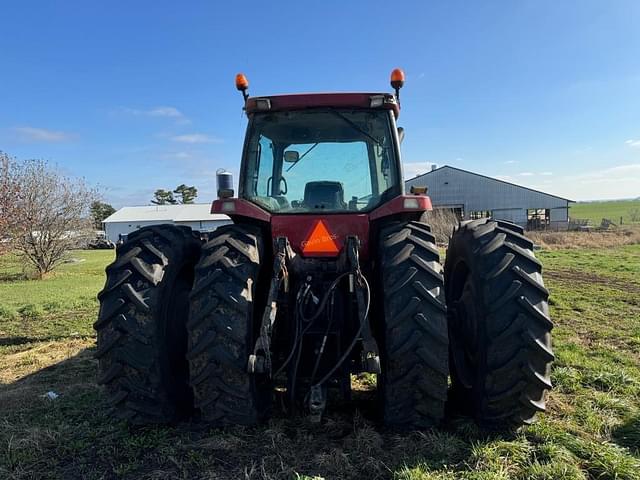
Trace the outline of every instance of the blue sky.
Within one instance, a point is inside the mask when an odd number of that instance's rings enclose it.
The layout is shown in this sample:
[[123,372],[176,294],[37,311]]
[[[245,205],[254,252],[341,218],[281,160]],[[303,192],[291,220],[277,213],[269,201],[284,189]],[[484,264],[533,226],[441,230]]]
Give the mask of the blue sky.
[[46,158],[70,174],[102,186],[105,198],[117,206],[148,203],[155,188],[171,188],[180,183],[194,184],[201,190],[199,201],[211,201],[215,190],[215,169],[223,167],[237,172],[246,120],[241,113],[241,99],[233,84],[235,72],[246,72],[254,94],[314,91],[389,91],[388,77],[392,67],[401,66],[407,74],[400,124],[406,128],[403,156],[406,178],[427,170],[430,164],[447,164],[501,178],[577,200],[640,196],[640,2],[632,0],[361,2],[253,2],[171,1],[11,1],[1,2],[0,149],[20,158]]

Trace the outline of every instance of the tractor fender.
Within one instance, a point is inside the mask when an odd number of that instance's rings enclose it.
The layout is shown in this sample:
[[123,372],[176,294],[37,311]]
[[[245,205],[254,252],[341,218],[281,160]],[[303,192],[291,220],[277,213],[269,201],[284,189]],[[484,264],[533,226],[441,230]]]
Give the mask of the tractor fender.
[[372,211],[368,216],[372,222],[381,218],[404,213],[422,213],[433,209],[430,197],[423,195],[400,195]]

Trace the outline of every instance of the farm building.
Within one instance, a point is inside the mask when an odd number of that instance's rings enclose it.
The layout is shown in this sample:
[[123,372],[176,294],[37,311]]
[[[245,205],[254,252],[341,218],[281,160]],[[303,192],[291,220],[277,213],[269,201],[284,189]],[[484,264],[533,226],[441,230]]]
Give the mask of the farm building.
[[230,219],[225,215],[210,213],[211,203],[203,204],[161,205],[123,207],[102,222],[108,239],[114,242],[134,231],[145,226],[160,224],[172,224],[188,226],[197,231],[206,232],[214,230],[219,226],[231,223]]
[[487,216],[515,223],[529,229],[549,228],[554,229],[567,229],[569,218],[568,208],[571,200],[450,166],[437,167],[433,166],[431,171],[406,181],[406,190],[409,191],[411,186],[426,186],[434,208],[448,208],[454,210],[460,218],[469,219],[479,218]]

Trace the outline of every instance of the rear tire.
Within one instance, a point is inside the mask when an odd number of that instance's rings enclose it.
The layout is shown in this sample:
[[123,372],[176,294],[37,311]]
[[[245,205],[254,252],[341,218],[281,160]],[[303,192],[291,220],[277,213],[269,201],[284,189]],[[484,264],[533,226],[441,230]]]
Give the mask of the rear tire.
[[217,426],[238,424],[247,425],[255,424],[265,416],[271,393],[270,383],[260,374],[249,374],[247,370],[249,355],[253,353],[254,339],[254,312],[263,246],[259,228],[243,225],[227,225],[217,229],[203,247],[201,258],[196,268],[195,282],[191,296],[191,313],[188,325],[189,337],[189,350],[188,357],[191,368],[191,384],[194,392],[195,406],[200,412],[202,419]]
[[452,385],[450,396],[452,410],[475,418],[479,425],[492,429],[512,428],[531,423],[536,413],[545,410],[545,391],[550,389],[550,366],[553,359],[550,332],[553,326],[548,313],[548,292],[544,286],[541,274],[541,264],[533,254],[533,243],[523,235],[523,229],[515,224],[487,219],[463,222],[452,236],[447,253],[445,268],[445,281],[448,312]]
[[384,424],[404,428],[426,428],[437,424],[443,419],[447,394],[448,370],[448,347],[446,313],[443,279],[438,251],[428,225],[421,222],[414,221],[389,226],[381,231],[379,249],[379,279],[384,306],[381,345],[382,373],[379,378],[378,387],[382,402]]
[[99,361],[98,383],[105,386],[116,415],[137,424],[171,422],[191,413],[192,396],[188,383],[188,365],[185,358],[187,339],[185,326],[188,315],[188,294],[192,284],[194,266],[199,256],[200,242],[189,228],[170,225],[160,225],[140,229],[130,234],[127,241],[118,248],[115,261],[106,268],[107,278],[104,289],[99,293],[100,311],[94,327],[97,331],[97,348],[95,356]]

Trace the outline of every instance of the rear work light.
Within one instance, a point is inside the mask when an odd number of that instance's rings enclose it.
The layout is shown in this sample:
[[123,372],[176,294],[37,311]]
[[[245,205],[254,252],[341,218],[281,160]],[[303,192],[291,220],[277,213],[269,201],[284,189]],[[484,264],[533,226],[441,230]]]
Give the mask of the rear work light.
[[376,108],[381,107],[385,104],[389,104],[393,105],[397,104],[395,97],[388,95],[374,95],[370,97],[370,108]]
[[224,201],[226,202],[222,202],[221,210],[225,212],[235,212],[236,209],[235,204],[233,201]]
[[381,107],[384,103],[385,99],[384,95],[376,95],[370,97],[370,107],[373,108]]
[[403,205],[405,209],[419,209],[419,203],[418,199],[412,198],[406,198]]
[[271,103],[269,99],[265,99],[259,98],[255,100],[256,109],[261,110],[270,110],[271,108]]

